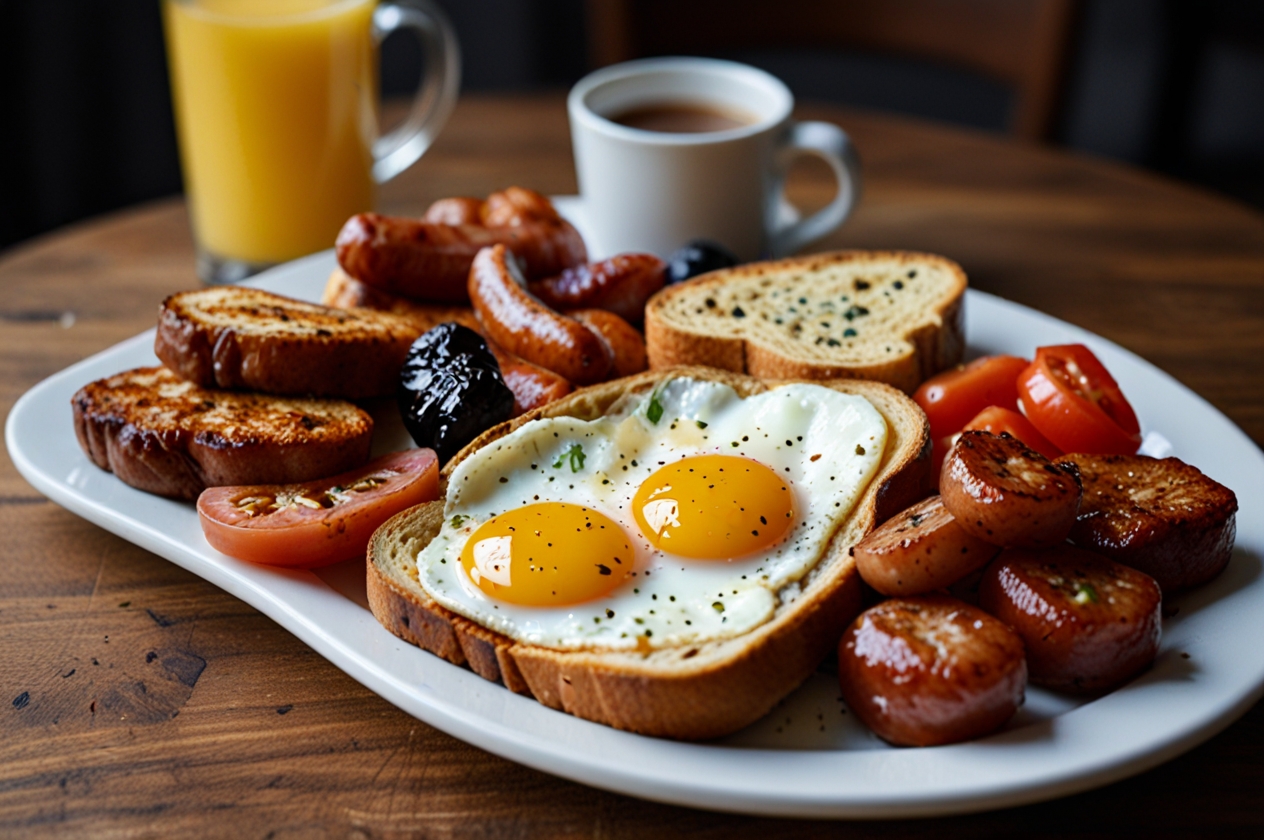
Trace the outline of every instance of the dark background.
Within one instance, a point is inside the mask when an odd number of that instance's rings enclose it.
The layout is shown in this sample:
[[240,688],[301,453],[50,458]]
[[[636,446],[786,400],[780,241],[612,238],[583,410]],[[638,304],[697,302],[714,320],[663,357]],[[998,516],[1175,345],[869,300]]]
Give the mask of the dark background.
[[[181,191],[158,0],[0,0],[0,248],[87,216]],[[1198,183],[1264,208],[1264,3],[1259,0],[1084,0],[1054,141],[1081,152],[1114,158]],[[1010,92],[992,81],[933,64],[859,53],[755,51],[726,56],[762,66],[785,79],[798,97],[909,114],[995,132],[1005,131]],[[588,71],[583,0],[439,0],[454,22],[464,53],[463,92],[564,89]],[[383,90],[389,95],[410,91],[421,63],[407,35],[388,40],[383,55]]]

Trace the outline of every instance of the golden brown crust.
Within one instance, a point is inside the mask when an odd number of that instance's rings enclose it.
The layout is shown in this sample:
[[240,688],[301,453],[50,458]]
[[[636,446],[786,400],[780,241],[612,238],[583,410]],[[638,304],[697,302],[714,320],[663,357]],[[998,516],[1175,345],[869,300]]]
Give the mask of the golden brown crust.
[[368,460],[373,424],[368,414],[351,404],[336,400],[283,398],[260,395],[206,390],[178,378],[165,367],[129,370],[83,386],[72,399],[75,429],[80,445],[98,467],[115,473],[125,483],[146,491],[175,498],[193,499],[208,486],[302,482],[353,469]]
[[[695,740],[722,736],[755,721],[806,678],[826,655],[861,606],[860,581],[846,549],[876,524],[879,505],[890,513],[916,501],[929,479],[929,436],[923,413],[898,391],[876,382],[832,382],[825,385],[869,397],[888,420],[890,439],[877,478],[847,522],[835,533],[826,558],[808,577],[798,598],[780,608],[771,621],[740,638],[642,653],[557,650],[519,643],[484,629],[436,604],[416,583],[416,555],[441,526],[442,500],[399,514],[375,534],[368,551],[367,575],[372,611],[390,631],[456,663],[455,649],[479,673],[556,709],[622,729],[658,736]],[[624,394],[648,392],[665,378],[687,375],[729,384],[742,396],[763,392],[769,385],[750,377],[707,368],[683,368],[647,373],[593,386],[488,430],[454,457],[441,474],[441,492],[454,467],[471,453],[536,418],[562,416],[596,419]],[[419,633],[412,628],[432,625],[449,629]],[[410,618],[401,633],[402,615]]]
[[[775,261],[754,263],[713,272],[656,293],[646,307],[645,326],[649,362],[652,369],[691,364],[708,365],[765,379],[807,379],[858,378],[886,382],[910,394],[926,378],[960,361],[965,348],[963,302],[967,281],[959,265],[940,256],[911,252],[841,251]],[[925,300],[925,308],[898,320],[899,329],[879,329],[876,334],[865,333],[866,318],[877,301],[897,305],[900,299],[890,289],[913,289],[915,275],[896,276],[889,270],[897,267],[902,271],[934,271],[941,291]],[[810,296],[826,272],[843,272],[854,284],[846,298],[814,302],[811,314],[801,310],[797,289]],[[741,294],[721,303],[721,291],[736,294]],[[773,301],[771,290],[788,292]],[[786,329],[773,330],[773,321]]]
[[181,377],[204,387],[253,391],[285,395],[331,396],[353,399],[392,395],[397,387],[398,371],[421,329],[410,318],[364,309],[347,310],[306,303],[248,287],[222,287],[183,292],[166,298],[160,312],[154,351],[166,366]]

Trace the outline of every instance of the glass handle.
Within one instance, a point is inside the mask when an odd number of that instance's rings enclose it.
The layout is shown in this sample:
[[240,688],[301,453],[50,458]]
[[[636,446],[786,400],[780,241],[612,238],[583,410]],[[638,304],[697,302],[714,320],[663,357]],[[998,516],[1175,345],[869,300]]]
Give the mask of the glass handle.
[[443,127],[456,103],[460,82],[460,50],[454,31],[443,12],[429,0],[408,0],[408,3],[386,3],[376,7],[373,18],[373,37],[378,46],[390,34],[401,29],[411,30],[421,42],[424,61],[421,85],[415,95],[408,115],[401,125],[374,141],[372,151],[374,160],[372,172],[375,181],[380,184],[392,179],[416,162],[429,147]]

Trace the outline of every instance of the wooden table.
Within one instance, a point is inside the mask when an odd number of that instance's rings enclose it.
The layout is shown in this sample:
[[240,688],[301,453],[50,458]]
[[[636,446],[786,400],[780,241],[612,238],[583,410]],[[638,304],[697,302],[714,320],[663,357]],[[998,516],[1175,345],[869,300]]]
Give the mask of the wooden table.
[[[430,837],[646,837],[696,834],[710,837],[999,835],[1022,829],[1029,835],[1264,831],[1264,708],[1258,706],[1224,733],[1167,765],[1108,788],[1045,804],[947,820],[838,825],[754,819],[647,803],[563,781],[486,754],[405,715],[347,677],[262,615],[178,567],[106,533],[38,496],[0,456],[0,721],[0,834],[64,835]],[[845,111],[805,108],[802,115],[832,119],[850,130],[866,162],[866,194],[854,218],[822,247],[911,248],[943,253],[963,263],[974,286],[1035,307],[1104,335],[1154,362],[1215,404],[1259,443],[1264,441],[1264,216],[1228,200],[1115,165],[938,126]],[[170,199],[69,228],[0,256],[0,403],[5,409],[43,377],[153,325],[157,304],[166,294],[197,285],[184,204]],[[422,162],[384,192],[384,210],[416,212],[435,198],[522,184],[553,195],[576,191],[562,95],[464,99],[440,140]],[[823,169],[807,165],[792,180],[792,195],[802,203],[823,205],[832,190]],[[167,665],[164,679],[145,678],[155,655]]]

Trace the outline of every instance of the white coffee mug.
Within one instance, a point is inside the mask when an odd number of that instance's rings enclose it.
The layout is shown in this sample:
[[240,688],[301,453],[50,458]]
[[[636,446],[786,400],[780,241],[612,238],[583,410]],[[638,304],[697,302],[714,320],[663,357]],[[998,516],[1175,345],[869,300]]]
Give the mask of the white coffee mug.
[[[784,83],[762,70],[738,63],[712,59],[681,57],[640,60],[604,68],[582,79],[570,92],[568,106],[578,178],[593,253],[648,251],[664,257],[692,239],[709,239],[725,246],[743,260],[790,254],[834,230],[845,221],[859,197],[860,163],[846,132],[832,123],[792,121],[793,96]],[[828,206],[802,220],[784,199],[785,174],[794,158],[804,153],[819,156],[831,165],[838,182],[838,194]],[[736,127],[715,131],[652,131],[622,125],[612,119],[635,111],[655,107],[708,110],[744,115]]]

